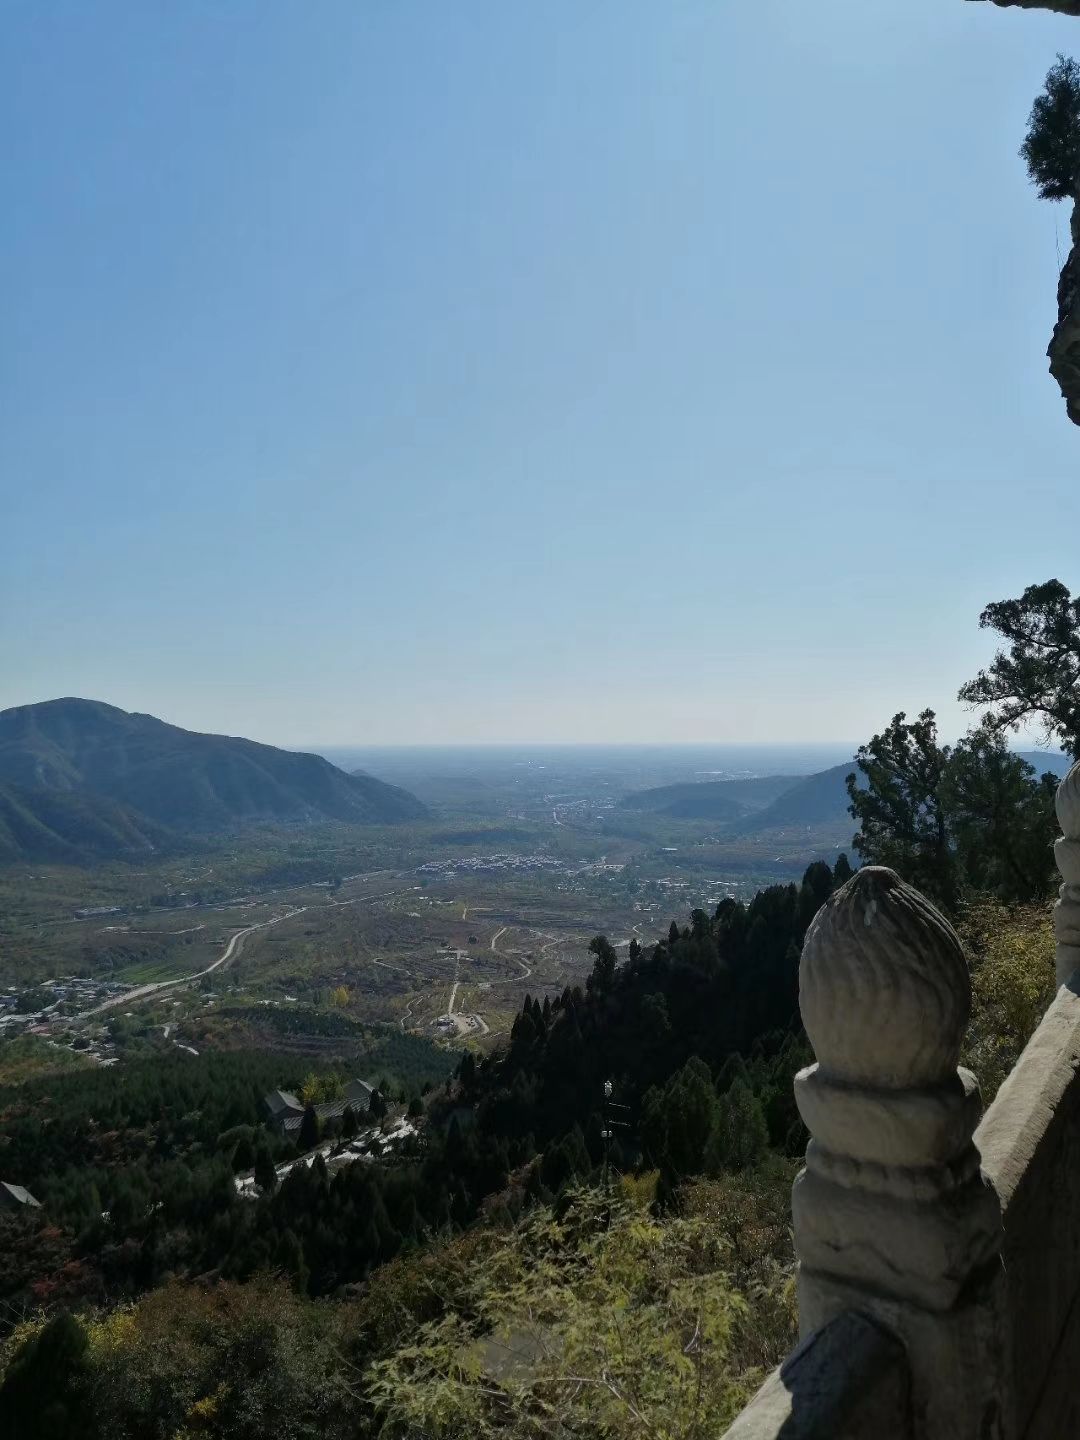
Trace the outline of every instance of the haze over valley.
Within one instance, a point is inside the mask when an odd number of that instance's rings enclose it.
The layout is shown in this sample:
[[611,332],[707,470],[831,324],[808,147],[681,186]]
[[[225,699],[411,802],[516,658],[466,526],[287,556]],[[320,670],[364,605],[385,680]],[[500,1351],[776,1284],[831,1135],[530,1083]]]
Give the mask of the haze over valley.
[[1080,1109],[1080,590],[1075,589],[1080,343],[1080,0],[690,3],[141,3],[0,6],[5,305],[0,562],[0,1438],[27,1440],[695,1440],[809,1430],[861,1440],[1006,1440],[1065,1434],[1075,1413],[1080,1204],[1071,1121]]

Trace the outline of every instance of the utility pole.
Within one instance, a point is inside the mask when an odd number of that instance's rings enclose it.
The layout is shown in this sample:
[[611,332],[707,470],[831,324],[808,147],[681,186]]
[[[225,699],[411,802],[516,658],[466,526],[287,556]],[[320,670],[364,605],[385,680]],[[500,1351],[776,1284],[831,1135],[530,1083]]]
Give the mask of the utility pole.
[[612,1109],[628,1112],[630,1108],[612,1101],[613,1089],[613,1081],[609,1079],[603,1082],[603,1101],[601,1137],[604,1149],[603,1176],[603,1186],[606,1199],[610,1197],[610,1149],[614,1128],[629,1128],[627,1122],[613,1119],[610,1113]]

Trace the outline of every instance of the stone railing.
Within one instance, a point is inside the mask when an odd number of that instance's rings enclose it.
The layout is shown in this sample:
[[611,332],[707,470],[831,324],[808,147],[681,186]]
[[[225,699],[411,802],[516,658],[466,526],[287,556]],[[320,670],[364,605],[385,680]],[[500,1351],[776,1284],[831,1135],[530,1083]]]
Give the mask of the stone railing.
[[800,1007],[818,1062],[796,1077],[796,1100],[812,1138],[793,1195],[801,1342],[728,1431],[728,1440],[1061,1440],[1080,1433],[1080,1189],[1080,771],[1077,764],[1059,787],[1057,861],[1064,881],[1055,913],[1059,993],[983,1119],[977,1079],[957,1064],[972,997],[966,961],[956,933],[925,898],[883,867],[865,867],[819,910],[806,937],[800,970]]

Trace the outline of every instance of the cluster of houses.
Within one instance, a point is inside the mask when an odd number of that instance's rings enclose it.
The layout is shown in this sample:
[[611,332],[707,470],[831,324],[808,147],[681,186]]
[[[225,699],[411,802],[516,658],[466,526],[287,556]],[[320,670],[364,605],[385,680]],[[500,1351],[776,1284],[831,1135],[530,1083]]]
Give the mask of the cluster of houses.
[[[351,1108],[358,1117],[368,1114],[372,1107],[372,1097],[377,1094],[377,1087],[361,1079],[353,1079],[347,1083],[340,1098],[312,1106],[316,1115],[321,1121],[341,1118],[347,1108]],[[294,1134],[300,1130],[306,1107],[294,1094],[277,1089],[265,1097],[265,1104],[269,1112],[271,1123],[284,1135]]]
[[[0,1036],[25,1030],[35,1034],[48,1034],[49,1027],[69,1013],[75,1014],[123,993],[132,986],[104,978],[67,977],[62,979],[45,981],[24,990],[0,991]],[[27,993],[33,995],[37,1008],[19,1008],[26,1003],[22,997]]]

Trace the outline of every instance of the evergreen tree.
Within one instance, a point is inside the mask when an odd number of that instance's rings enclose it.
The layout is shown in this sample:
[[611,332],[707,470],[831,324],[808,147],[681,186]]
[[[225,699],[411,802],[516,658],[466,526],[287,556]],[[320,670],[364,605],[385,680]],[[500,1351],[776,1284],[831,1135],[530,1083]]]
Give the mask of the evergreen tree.
[[1044,90],[1035,100],[1030,113],[1027,133],[1020,152],[1033,184],[1037,186],[1040,198],[1058,200],[1080,195],[1080,65],[1059,53],[1046,78]]
[[7,1367],[0,1390],[0,1431],[20,1440],[84,1440],[87,1434],[85,1410],[76,1393],[77,1383],[83,1371],[88,1344],[87,1336],[78,1321],[67,1311],[61,1311],[19,1346]]
[[866,783],[860,786],[854,773],[847,777],[850,811],[860,828],[854,839],[854,847],[865,862],[890,866],[900,871],[904,878],[949,908],[954,908],[957,896],[956,869],[949,842],[944,790],[950,749],[938,745],[935,713],[927,709],[909,724],[901,711],[884,731],[859,748],[856,761]]
[[346,1106],[342,1116],[341,1136],[344,1141],[351,1141],[356,1137],[359,1127],[358,1117],[351,1104]]
[[603,935],[594,937],[589,946],[589,950],[595,957],[593,969],[587,980],[587,988],[590,993],[605,994],[609,992],[613,984],[617,968],[617,952]]
[[311,1150],[318,1144],[320,1131],[319,1120],[313,1106],[309,1104],[305,1109],[299,1131],[298,1145],[301,1151],[306,1153]]
[[[1041,721],[1048,739],[1055,737],[1074,760],[1080,759],[1080,595],[1074,598],[1061,582],[1055,579],[1026,588],[1020,598],[989,604],[980,615],[980,628],[995,630],[1007,644],[998,651],[990,665],[960,689],[959,697],[964,703],[988,708],[987,723],[998,731],[1015,730],[1030,718]],[[1071,83],[1080,79],[1074,62],[1069,60]]]
[[277,1178],[275,1168],[268,1149],[264,1146],[257,1153],[254,1166],[254,1179],[255,1183],[263,1194],[269,1195],[273,1193],[277,1186]]
[[233,1152],[232,1163],[234,1171],[238,1173],[245,1173],[253,1168],[255,1161],[255,1150],[249,1133],[246,1132],[239,1137]]
[[728,1090],[717,1102],[714,1127],[706,1148],[705,1163],[708,1172],[715,1175],[725,1168],[739,1170],[750,1168],[761,1160],[768,1146],[768,1129],[763,1106],[744,1079],[736,1078]]

